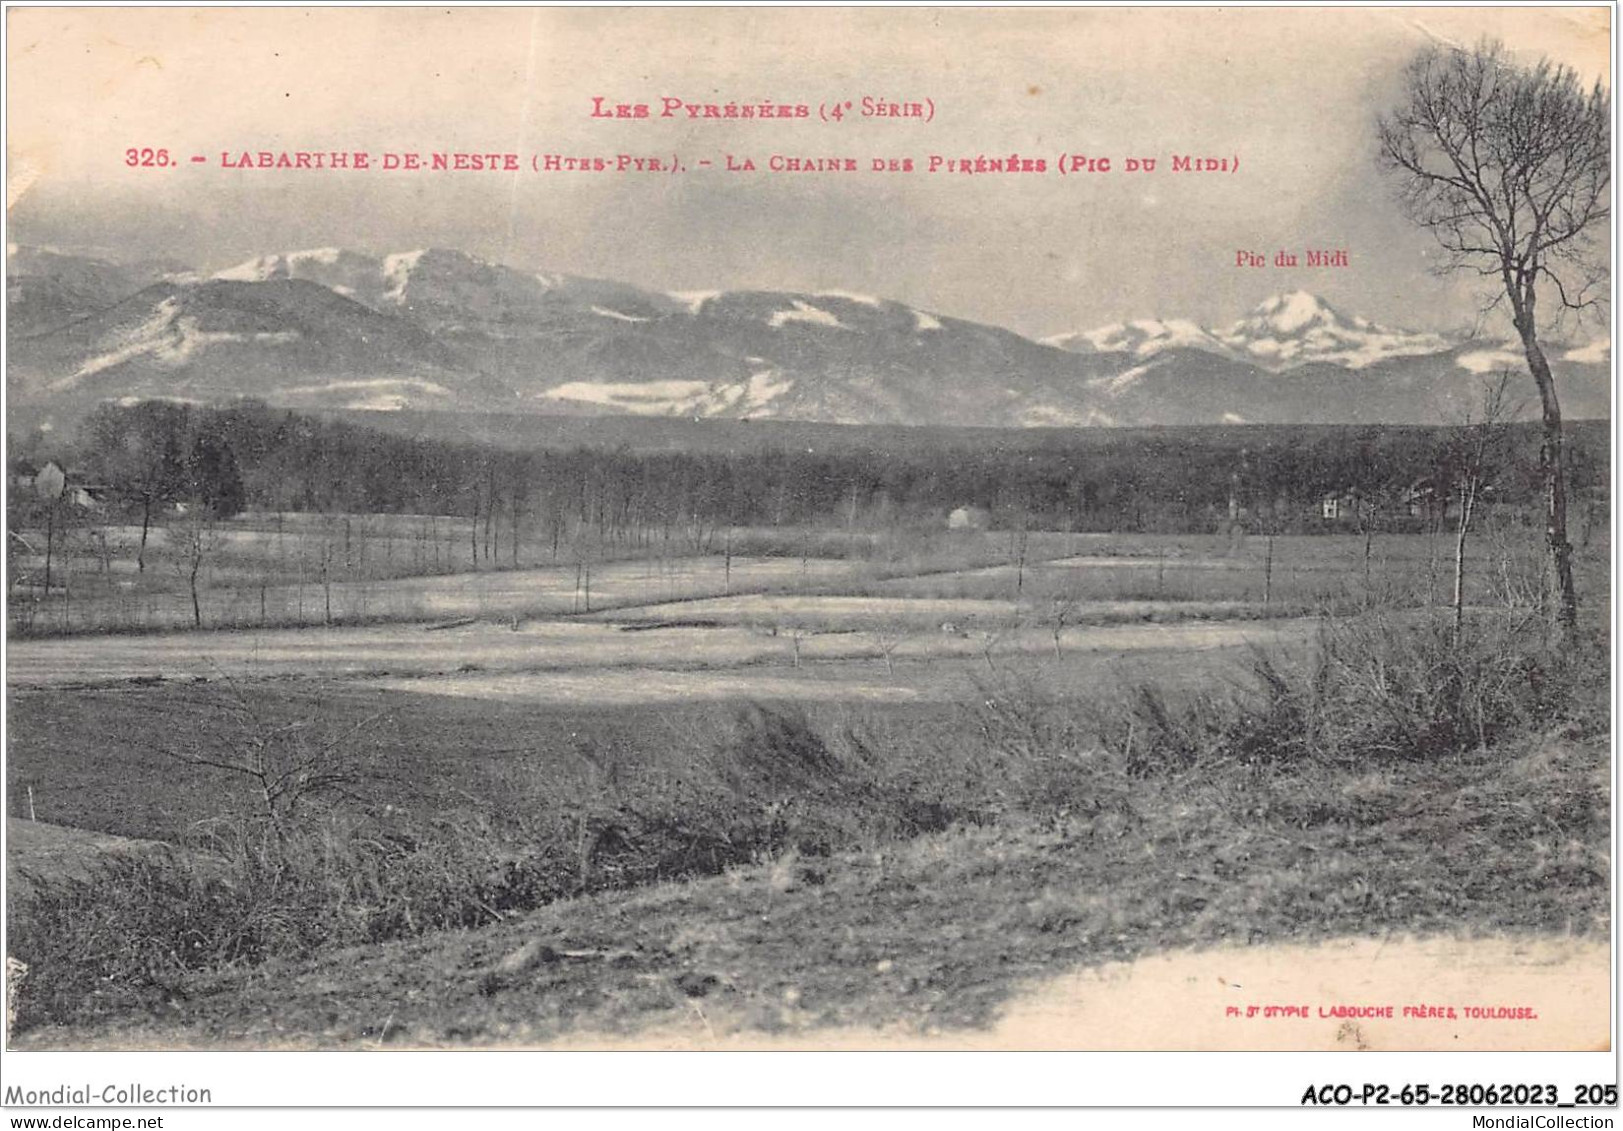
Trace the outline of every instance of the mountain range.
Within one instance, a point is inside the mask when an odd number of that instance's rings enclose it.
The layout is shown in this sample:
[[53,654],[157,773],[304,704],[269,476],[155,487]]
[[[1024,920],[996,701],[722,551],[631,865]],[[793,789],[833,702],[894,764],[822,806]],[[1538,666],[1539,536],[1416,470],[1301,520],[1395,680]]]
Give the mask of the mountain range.
[[[1207,327],[1185,319],[1140,320],[1034,340],[999,327],[954,318],[878,297],[840,292],[722,291],[672,294],[605,280],[521,270],[447,248],[374,255],[336,247],[267,254],[211,275],[167,262],[115,263],[93,257],[11,245],[7,265],[8,393],[13,410],[62,426],[101,402],[164,398],[214,404],[249,397],[292,408],[769,418],[843,423],[1032,426],[1252,423],[1446,423],[1464,420],[1479,402],[1482,376],[1505,367],[1525,372],[1519,349],[1507,343],[1377,326],[1302,291],[1274,296],[1232,326]],[[1549,345],[1567,416],[1608,416],[1611,349],[1603,342]]]

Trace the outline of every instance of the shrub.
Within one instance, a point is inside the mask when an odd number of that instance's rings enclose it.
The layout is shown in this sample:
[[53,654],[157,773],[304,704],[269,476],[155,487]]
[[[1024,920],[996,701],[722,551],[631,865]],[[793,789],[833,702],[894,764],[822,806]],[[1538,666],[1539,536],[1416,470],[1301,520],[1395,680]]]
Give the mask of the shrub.
[[1511,735],[1548,727],[1593,703],[1607,665],[1588,650],[1578,653],[1550,650],[1536,634],[1536,627],[1490,616],[1470,621],[1458,632],[1448,620],[1400,621],[1376,613],[1362,618],[1323,621],[1310,662],[1285,666],[1260,650],[1253,656],[1253,686],[1222,697],[1201,695],[1174,709],[1155,687],[1138,688],[1126,708],[1101,722],[1101,736],[1108,745],[1121,745],[1129,772],[1139,776],[1177,773],[1205,763],[1246,767],[1316,761],[1353,767],[1438,759],[1492,746]]
[[379,942],[439,929],[474,926],[498,920],[507,909],[534,907],[570,890],[568,863],[541,853],[515,854],[502,830],[464,817],[408,828],[390,828],[388,822],[330,813],[278,829],[266,822],[216,820],[182,849],[105,857],[85,876],[32,881],[11,919],[10,951],[30,968],[18,1008],[18,1030],[43,1022],[79,1021],[135,1009],[153,1009],[184,995],[188,975],[307,955],[326,947]]

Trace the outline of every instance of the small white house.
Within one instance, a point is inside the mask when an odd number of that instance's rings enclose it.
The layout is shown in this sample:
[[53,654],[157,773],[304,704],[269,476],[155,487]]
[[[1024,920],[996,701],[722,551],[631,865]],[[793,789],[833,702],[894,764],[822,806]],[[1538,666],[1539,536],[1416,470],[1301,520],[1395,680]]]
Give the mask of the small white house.
[[54,461],[50,461],[39,471],[33,481],[33,486],[41,497],[53,501],[61,497],[67,484],[66,472]]
[[990,527],[990,513],[981,508],[966,506],[954,509],[948,516],[947,525],[950,530],[984,530]]

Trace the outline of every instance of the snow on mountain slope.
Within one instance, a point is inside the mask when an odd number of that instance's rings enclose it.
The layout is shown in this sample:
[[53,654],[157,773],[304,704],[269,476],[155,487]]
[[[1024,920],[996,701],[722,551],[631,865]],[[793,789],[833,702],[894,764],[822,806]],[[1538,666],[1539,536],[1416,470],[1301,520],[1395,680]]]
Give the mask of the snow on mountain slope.
[[1269,297],[1245,317],[1222,329],[1210,329],[1187,319],[1144,319],[1045,338],[1046,343],[1080,353],[1127,354],[1142,361],[1170,349],[1197,349],[1228,358],[1243,359],[1268,370],[1281,371],[1299,365],[1326,361],[1350,369],[1361,369],[1390,358],[1435,354],[1449,349],[1452,343],[1439,334],[1387,329],[1360,317],[1345,317],[1319,297],[1299,291]]
[[182,314],[177,299],[170,296],[154,307],[152,317],[139,325],[121,341],[115,341],[108,352],[87,358],[76,371],[55,383],[54,389],[66,388],[103,370],[146,356],[156,363],[169,368],[178,368],[190,362],[198,352],[212,346],[231,344],[284,344],[296,341],[300,336],[298,330],[257,330],[253,331],[205,330],[198,316]]
[[363,269],[371,269],[370,258],[336,248],[320,248],[287,253],[259,256],[217,273],[212,277],[224,281],[260,282],[275,278],[304,277],[323,274],[323,269],[335,268],[345,257],[352,263],[358,262]]
[[[184,275],[140,290],[147,275],[85,257],[12,249],[8,285],[10,392],[16,402],[60,408],[67,418],[102,400],[161,397],[209,403],[249,396],[290,407],[426,408],[436,410],[751,417],[855,423],[1033,426],[1218,423],[1443,423],[1460,419],[1480,395],[1480,375],[1504,365],[1525,366],[1517,345],[1389,329],[1346,315],[1303,291],[1274,297],[1221,331],[1182,318],[1140,319],[1038,342],[1001,328],[919,310],[906,304],[858,292],[722,290],[668,294],[612,281],[524,270],[442,247],[373,255],[333,246],[260,255],[206,280]],[[1609,343],[1547,344],[1569,416],[1605,415],[1610,405]]]
[[1360,317],[1346,318],[1321,299],[1307,292],[1297,291],[1268,298],[1249,315],[1214,336],[1226,346],[1268,368],[1280,369],[1311,362],[1331,362],[1350,369],[1361,369],[1390,358],[1431,354],[1447,350],[1452,343],[1441,335],[1383,328]]
[[706,383],[702,381],[600,382],[570,381],[545,391],[541,396],[550,401],[578,406],[586,405],[640,415],[709,417],[747,415],[774,416],[773,401],[792,389],[795,382],[769,369],[751,374],[743,380]]
[[464,373],[439,343],[416,326],[378,313],[313,282],[274,277],[261,282],[217,280],[195,283],[160,283],[140,291],[112,307],[42,336],[12,343],[8,390],[14,397],[81,405],[139,395],[215,401],[251,397],[292,405],[372,406],[387,394],[405,401],[493,406],[505,403],[513,395],[482,375]]
[[298,279],[317,283],[380,312],[405,311],[437,329],[457,329],[483,323],[522,325],[564,310],[643,319],[678,308],[679,304],[668,297],[610,281],[524,271],[451,249],[429,248],[374,255],[331,247],[262,255],[213,275],[216,280],[258,282],[279,279]]
[[157,261],[117,264],[96,257],[63,252],[53,249],[10,243],[7,248],[7,331],[14,337],[28,337],[53,330],[118,303],[141,288],[184,271],[182,265]]
[[1165,349],[1176,348],[1205,349],[1215,353],[1225,353],[1224,347],[1210,332],[1192,321],[1181,319],[1161,320],[1146,319],[1123,323],[1117,323],[1091,330],[1058,335],[1042,340],[1046,344],[1080,353],[1126,353],[1142,359],[1151,357]]
[[773,312],[768,320],[770,326],[780,327],[790,322],[801,322],[837,328],[845,328],[836,316],[821,308],[813,306],[802,300],[794,299],[790,308]]

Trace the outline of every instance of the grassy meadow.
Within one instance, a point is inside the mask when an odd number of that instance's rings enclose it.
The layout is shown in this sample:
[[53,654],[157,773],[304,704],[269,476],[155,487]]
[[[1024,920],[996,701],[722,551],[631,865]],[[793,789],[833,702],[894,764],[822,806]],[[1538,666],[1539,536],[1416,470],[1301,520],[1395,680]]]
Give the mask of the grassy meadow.
[[1609,883],[1605,590],[1610,549],[1599,536],[1579,552],[1586,630],[1575,651],[1551,649],[1541,627],[1537,531],[1489,522],[1468,542],[1462,619],[1454,625],[1452,537],[1097,535],[1058,532],[748,529],[552,556],[545,545],[467,571],[471,526],[372,516],[342,558],[341,523],[257,516],[231,522],[200,573],[198,620],[172,530],[151,542],[144,572],[69,554],[61,593],[14,588],[8,674],[12,956],[24,963],[15,1039],[30,1047],[535,1043],[695,1022],[715,1033],[798,1035],[854,1025],[917,1034],[986,1029],[1034,977],[1188,947],[1452,932],[1587,939],[1606,932]]

